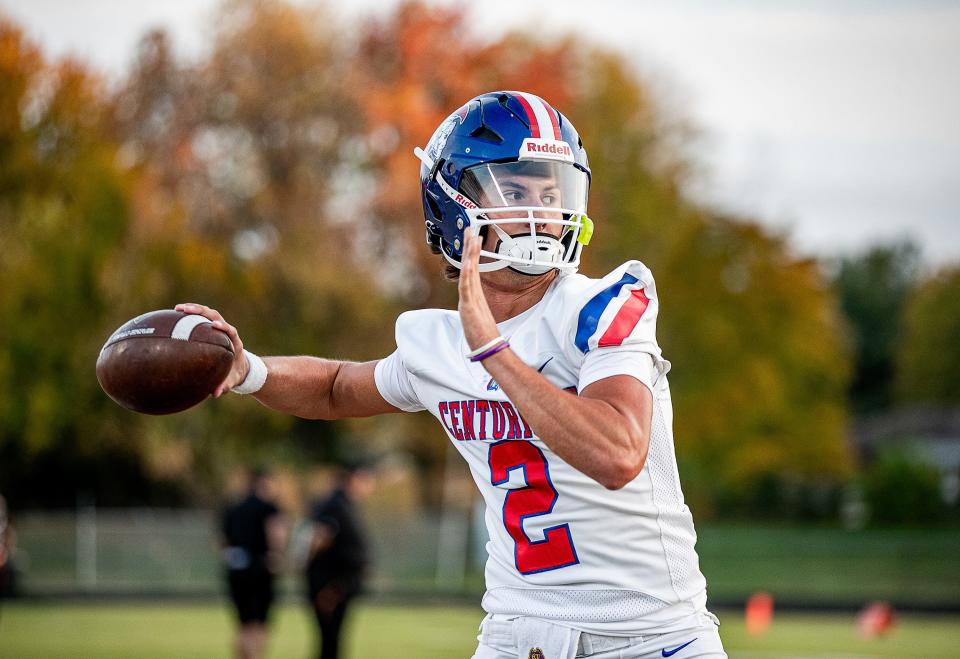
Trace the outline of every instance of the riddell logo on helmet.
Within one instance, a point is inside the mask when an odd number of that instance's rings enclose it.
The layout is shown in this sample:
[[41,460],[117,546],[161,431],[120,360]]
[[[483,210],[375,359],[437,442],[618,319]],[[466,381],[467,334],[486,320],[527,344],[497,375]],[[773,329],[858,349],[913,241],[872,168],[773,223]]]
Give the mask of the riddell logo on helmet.
[[555,140],[549,140],[534,138],[528,138],[523,141],[520,151],[519,159],[548,159],[559,160],[570,162],[574,162],[574,156],[571,148],[566,142]]
[[473,209],[477,208],[476,204],[460,193],[454,193],[453,198],[455,202],[467,208]]
[[456,190],[445,181],[442,175],[438,172],[436,176],[436,180],[448,197],[465,208],[476,209],[477,205],[468,198]]

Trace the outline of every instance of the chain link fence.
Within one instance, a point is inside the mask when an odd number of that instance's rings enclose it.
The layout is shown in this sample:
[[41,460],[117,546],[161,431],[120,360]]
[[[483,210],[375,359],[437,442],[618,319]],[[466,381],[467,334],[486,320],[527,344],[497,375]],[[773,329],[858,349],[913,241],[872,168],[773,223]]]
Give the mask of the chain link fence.
[[[889,600],[904,608],[960,611],[960,528],[862,529],[744,524],[700,525],[697,548],[713,605],[739,605],[755,591],[770,592],[780,604],[807,608],[858,608],[870,600]],[[16,557],[21,594],[31,596],[213,597],[223,592],[217,513],[211,510],[97,509],[90,507],[68,512],[23,512],[16,519],[19,547]],[[369,591],[381,596],[454,597],[478,601],[483,589],[482,566],[486,536],[477,511],[457,507],[448,508],[446,514],[368,508],[365,516],[375,560]],[[310,529],[302,519],[294,525],[279,592],[288,597],[299,597],[302,590],[301,575]]]
[[[203,597],[222,593],[222,570],[218,511],[206,510],[135,509],[101,509],[87,507],[68,512],[24,512],[17,516],[18,548],[16,558],[20,594],[41,596],[72,595],[133,595]],[[483,586],[479,558],[484,549],[469,515],[391,514],[366,515],[375,562],[370,587],[376,593],[391,594],[434,592],[452,595],[478,593]],[[298,520],[293,525],[280,591],[289,596],[300,592],[300,574],[305,560],[310,529],[306,521]]]

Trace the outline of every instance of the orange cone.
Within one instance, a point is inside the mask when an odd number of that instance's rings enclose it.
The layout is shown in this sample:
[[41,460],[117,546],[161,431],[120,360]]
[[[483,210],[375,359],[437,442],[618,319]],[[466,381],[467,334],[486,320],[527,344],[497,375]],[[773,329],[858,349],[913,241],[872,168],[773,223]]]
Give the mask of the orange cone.
[[746,603],[745,614],[746,628],[749,635],[753,636],[757,636],[765,632],[772,622],[774,603],[772,596],[764,592],[759,592],[752,595]]
[[868,604],[859,614],[857,623],[860,636],[867,639],[882,636],[889,632],[895,624],[895,615],[893,607],[889,602],[881,601],[876,601]]

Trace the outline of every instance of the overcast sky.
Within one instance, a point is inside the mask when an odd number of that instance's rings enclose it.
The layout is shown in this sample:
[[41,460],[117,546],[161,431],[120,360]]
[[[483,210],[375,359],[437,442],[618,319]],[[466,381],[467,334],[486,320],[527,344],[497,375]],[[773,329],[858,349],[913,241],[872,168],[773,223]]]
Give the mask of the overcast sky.
[[[706,172],[691,193],[724,209],[748,214],[789,235],[798,251],[822,256],[860,249],[877,242],[913,236],[931,263],[960,260],[960,0],[661,0],[554,0],[548,1],[484,0],[470,16],[475,28],[496,37],[507,29],[531,28],[540,36],[577,30],[624,53],[641,73],[668,89],[675,109],[692,119],[705,133],[696,153]],[[167,26],[182,53],[188,56],[202,50],[217,0],[165,0],[161,3],[126,0],[0,0],[0,8],[18,20],[52,54],[75,53],[105,70],[118,74],[130,59],[140,35],[151,26]],[[390,9],[396,0],[337,0],[332,3],[345,16]]]

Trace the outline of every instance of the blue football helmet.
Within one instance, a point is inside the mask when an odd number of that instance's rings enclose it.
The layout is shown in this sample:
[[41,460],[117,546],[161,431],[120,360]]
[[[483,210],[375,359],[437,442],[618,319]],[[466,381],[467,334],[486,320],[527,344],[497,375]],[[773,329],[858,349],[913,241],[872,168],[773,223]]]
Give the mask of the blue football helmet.
[[582,247],[589,242],[594,227],[586,214],[590,175],[587,156],[577,132],[569,120],[536,95],[508,90],[478,95],[447,118],[437,129],[424,149],[413,150],[421,161],[420,180],[428,246],[459,269],[466,229],[474,225],[483,235],[489,226],[499,238],[495,251],[481,250],[480,271],[491,271],[507,267],[528,275],[541,275],[553,269],[577,271]]

